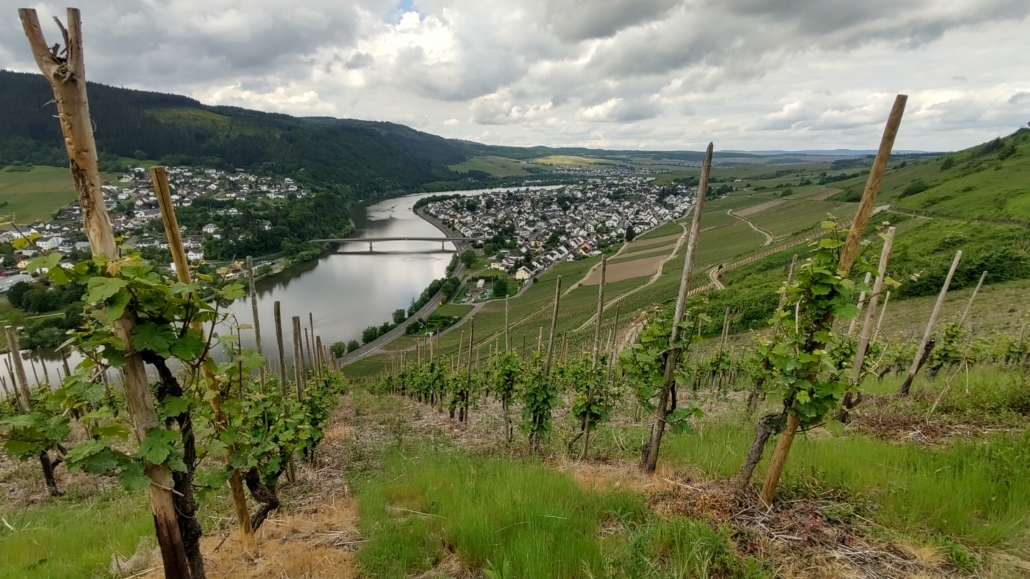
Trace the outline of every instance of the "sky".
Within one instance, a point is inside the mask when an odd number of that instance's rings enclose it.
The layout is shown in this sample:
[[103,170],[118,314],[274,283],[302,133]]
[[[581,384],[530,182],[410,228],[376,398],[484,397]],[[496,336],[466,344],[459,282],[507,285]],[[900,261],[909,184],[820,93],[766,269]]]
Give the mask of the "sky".
[[[367,0],[75,0],[83,15],[87,79],[111,85],[184,94],[208,104],[236,106],[295,115],[392,121],[438,135],[500,145],[536,145],[655,150],[701,150],[710,140],[723,150],[875,149],[895,93],[910,95],[896,149],[938,151],[957,150],[1012,132],[1030,120],[1030,0],[403,0],[399,3]],[[60,38],[51,16],[64,14],[64,3],[0,0],[0,69],[37,71],[16,14],[16,7],[36,7],[51,45]]]

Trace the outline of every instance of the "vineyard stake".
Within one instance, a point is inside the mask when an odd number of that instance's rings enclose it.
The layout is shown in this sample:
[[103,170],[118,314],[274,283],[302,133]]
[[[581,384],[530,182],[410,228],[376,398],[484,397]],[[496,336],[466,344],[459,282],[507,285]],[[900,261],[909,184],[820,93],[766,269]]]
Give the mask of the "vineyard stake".
[[314,375],[314,368],[315,364],[314,359],[314,354],[312,348],[312,335],[310,335],[307,328],[303,328],[304,342],[306,352],[305,363],[305,368],[310,368]]
[[[599,357],[604,301],[604,289],[606,278],[606,254],[602,254],[599,282],[597,310],[592,349],[591,354],[591,369],[596,372]],[[579,460],[585,460],[588,452],[589,438],[590,431],[589,426],[588,419],[593,399],[593,391],[589,383],[588,385],[586,400],[586,405],[587,411],[584,415],[582,427],[584,434],[584,441]]]
[[[870,339],[873,323],[873,318],[876,312],[878,297],[882,290],[884,280],[886,276],[886,269],[896,231],[896,227],[890,227],[886,235],[880,257],[877,274],[864,318],[852,369],[853,375],[852,382],[856,388],[861,384],[864,360]],[[842,422],[846,422],[848,418],[848,411],[861,401],[861,392],[856,396],[854,392],[849,391],[845,393],[839,418]]]
[[[858,313],[852,320],[851,319],[847,335],[849,339],[853,337],[855,332],[857,329]],[[866,292],[863,290],[860,294],[857,305],[859,315],[865,306]],[[864,285],[868,285],[871,280],[871,273],[867,271],[864,281]]]
[[[314,330],[313,318],[313,314],[309,311],[309,320],[310,338],[309,349],[316,339],[316,336]],[[311,357],[311,363],[313,367],[318,367],[318,356],[314,351],[310,351]]]
[[965,308],[957,325],[962,327],[971,309],[973,303],[985,280],[987,273],[986,269],[982,274]]
[[509,298],[506,294],[505,299],[505,325],[504,334],[505,348],[505,352],[509,351],[510,347],[509,328],[510,328],[509,321],[509,312],[508,308],[509,304]]
[[282,322],[280,302],[275,300],[274,305],[274,320],[279,359],[278,364],[279,378],[281,394],[285,399],[287,391],[287,371],[285,359],[284,342],[284,336]]
[[[163,225],[179,282],[189,285],[192,281],[186,254],[172,200],[166,172],[164,166],[153,166],[150,171]],[[227,418],[221,407],[222,403],[221,391],[214,374],[213,363],[210,356],[210,352],[206,350],[201,363],[201,368],[207,383],[209,402],[214,413],[214,430],[219,433],[223,431],[227,422]],[[247,502],[239,469],[234,469],[229,479],[231,495],[240,529],[245,539],[252,537],[253,533]],[[204,327],[199,322],[191,324],[193,329],[204,335]],[[230,456],[234,449],[233,445],[229,445]]]
[[[253,268],[253,260],[251,256],[246,257],[246,266],[248,271],[249,287],[249,294],[252,307],[252,316],[255,335],[256,352],[264,359],[262,347],[260,324],[255,281],[255,276]],[[259,379],[262,392],[265,392],[266,380],[265,374],[266,370],[263,364],[259,370]]]
[[461,415],[461,421],[468,422],[469,401],[471,386],[472,360],[472,348],[474,337],[474,316],[470,320],[469,340],[468,345],[466,376],[466,387],[463,396],[463,409]]
[[[12,354],[17,377],[16,387],[17,395],[16,400],[20,414],[28,414],[32,412],[30,397],[30,392],[20,354],[20,348],[14,329],[8,325],[5,329],[9,350]],[[54,467],[47,450],[40,452],[39,458],[45,482],[51,497],[61,496],[54,477]]]
[[550,374],[552,362],[555,333],[559,308],[562,276],[558,275],[556,280],[555,293],[548,342],[545,366],[545,374]]
[[891,292],[888,290],[886,293],[884,303],[881,309],[876,328],[872,338],[875,343],[877,336],[881,333],[881,329],[882,325],[890,298]]
[[295,387],[298,401],[303,400],[304,380],[304,363],[302,347],[301,328],[300,316],[292,316],[293,342],[294,365]]
[[659,449],[664,432],[671,388],[675,378],[675,371],[681,351],[679,342],[680,326],[684,319],[690,278],[694,264],[701,227],[701,219],[708,188],[714,145],[710,142],[705,154],[693,209],[694,213],[687,248],[684,257],[684,267],[681,278],[670,334],[670,348],[667,354],[663,382],[660,391],[649,441],[643,449],[640,466],[644,472],[650,474],[655,472],[659,453]]
[[[907,100],[907,95],[897,95],[882,136],[880,145],[868,178],[861,200],[839,260],[838,269],[845,277],[850,273],[858,254],[865,228],[872,213],[882,178],[885,173],[902,118]],[[774,496],[795,436],[802,420],[795,412],[788,412],[786,425],[778,440],[761,493],[761,501],[771,508]],[[828,314],[816,325],[822,328],[832,328],[833,314]],[[824,346],[820,343],[812,343],[809,352]]]
[[912,382],[925,360],[925,353],[938,317],[946,297],[949,287],[962,256],[962,251],[958,249],[948,274],[943,284],[921,340],[917,347],[915,355],[905,380],[897,393],[902,396],[909,394]]
[[[92,125],[89,113],[83,52],[81,15],[78,9],[70,7],[67,11],[68,28],[61,26],[66,42],[66,60],[58,60],[52,53],[43,35],[35,9],[19,9],[19,16],[37,64],[53,89],[76,191],[82,212],[85,230],[93,255],[102,255],[114,262],[120,258],[103,197]],[[178,523],[172,490],[174,483],[169,466],[147,462],[145,471],[151,482],[148,489],[166,579],[190,579],[191,573]],[[113,323],[115,335],[126,345],[124,354],[127,377],[125,394],[137,438],[141,443],[149,430],[160,425],[140,352],[133,345],[132,334],[136,320],[131,312]]]

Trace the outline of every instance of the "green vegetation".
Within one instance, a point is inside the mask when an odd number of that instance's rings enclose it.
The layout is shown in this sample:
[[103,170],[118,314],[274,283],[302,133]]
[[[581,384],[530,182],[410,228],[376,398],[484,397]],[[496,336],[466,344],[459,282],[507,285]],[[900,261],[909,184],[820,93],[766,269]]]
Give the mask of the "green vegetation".
[[550,171],[550,167],[544,164],[532,163],[496,156],[477,156],[461,163],[450,165],[450,169],[458,173],[468,173],[476,171],[483,172],[496,177],[525,176]]
[[[709,576],[745,579],[769,576],[757,563],[741,559],[731,548],[728,530],[714,530],[704,523],[687,519],[663,520],[649,513],[642,495],[623,491],[589,492],[579,488],[571,478],[527,461],[472,457],[457,451],[436,451],[424,448],[391,452],[380,474],[358,487],[361,527],[370,542],[357,553],[361,569],[369,577],[388,579],[408,577],[434,568],[451,550],[465,568],[492,570],[495,576],[573,578],[586,576],[615,578]],[[404,457],[418,451],[421,457],[413,463]],[[620,533],[601,532],[614,526]]]
[[[37,221],[50,219],[53,214],[76,199],[73,182],[67,167],[67,160],[65,156],[55,167],[10,166],[0,171],[0,213],[20,224],[30,224]],[[5,165],[0,158],[0,169]],[[111,177],[104,174],[105,179]]]
[[116,491],[89,498],[70,496],[50,504],[19,513],[8,511],[2,513],[13,529],[4,526],[0,534],[0,578],[45,577],[49,579],[75,579],[104,576],[111,561],[112,552],[124,557],[132,555],[141,541],[153,534],[153,524],[144,492],[130,493]]

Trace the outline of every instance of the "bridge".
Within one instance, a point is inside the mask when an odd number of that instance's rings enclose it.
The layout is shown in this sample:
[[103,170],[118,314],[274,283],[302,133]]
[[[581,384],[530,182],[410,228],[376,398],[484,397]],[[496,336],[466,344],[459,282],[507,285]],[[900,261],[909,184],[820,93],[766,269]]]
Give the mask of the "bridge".
[[439,241],[441,244],[441,252],[446,252],[445,244],[448,242],[467,242],[474,241],[474,238],[460,237],[366,237],[362,238],[347,238],[325,239],[312,240],[317,243],[329,243],[366,242],[369,244],[369,253],[373,252],[373,242],[379,242],[404,241],[420,241],[435,242]]

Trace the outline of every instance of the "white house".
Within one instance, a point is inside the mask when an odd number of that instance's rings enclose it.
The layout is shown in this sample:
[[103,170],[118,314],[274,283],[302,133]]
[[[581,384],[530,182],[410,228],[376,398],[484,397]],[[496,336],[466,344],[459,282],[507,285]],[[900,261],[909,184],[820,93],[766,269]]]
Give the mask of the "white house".
[[212,234],[217,233],[218,229],[217,225],[210,223],[202,227],[202,232],[208,234]]
[[532,277],[533,272],[525,266],[518,268],[515,274],[515,279],[519,281],[523,281],[528,279]]
[[193,250],[187,251],[187,259],[190,261],[198,261],[202,260],[204,256],[203,251]]

